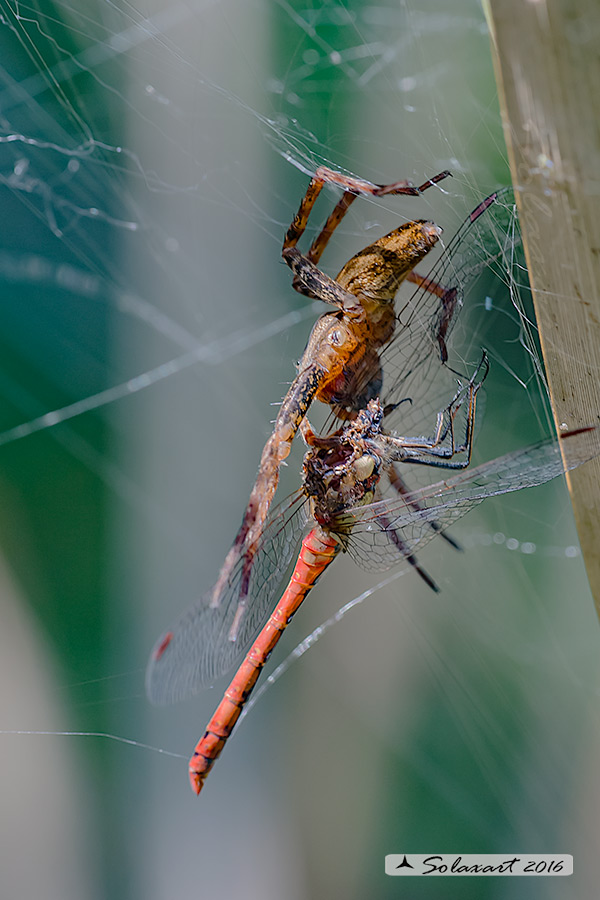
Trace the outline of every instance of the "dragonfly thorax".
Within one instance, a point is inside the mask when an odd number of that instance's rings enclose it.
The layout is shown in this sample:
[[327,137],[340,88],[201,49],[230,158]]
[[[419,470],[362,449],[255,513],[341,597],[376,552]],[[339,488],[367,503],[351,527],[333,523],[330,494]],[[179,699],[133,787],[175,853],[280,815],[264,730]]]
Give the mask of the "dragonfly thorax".
[[306,455],[303,468],[304,488],[311,501],[312,512],[317,522],[329,532],[342,535],[350,533],[354,521],[351,511],[353,507],[371,503],[380,477],[381,458],[374,448],[373,440],[381,431],[382,409],[378,400],[372,400],[351,425],[338,434],[322,440],[317,438],[313,447]]

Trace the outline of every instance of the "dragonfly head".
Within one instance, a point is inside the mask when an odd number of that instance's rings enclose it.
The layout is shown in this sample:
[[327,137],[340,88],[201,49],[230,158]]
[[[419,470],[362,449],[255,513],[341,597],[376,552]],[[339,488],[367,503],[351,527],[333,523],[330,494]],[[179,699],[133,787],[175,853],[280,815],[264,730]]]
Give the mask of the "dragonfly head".
[[353,520],[351,508],[372,502],[380,476],[381,458],[377,452],[373,439],[380,433],[383,413],[379,400],[372,400],[358,414],[355,420],[346,424],[338,433],[314,447],[306,454],[303,467],[304,487],[312,502],[313,513],[317,521],[330,532],[339,535],[348,534],[352,528]]

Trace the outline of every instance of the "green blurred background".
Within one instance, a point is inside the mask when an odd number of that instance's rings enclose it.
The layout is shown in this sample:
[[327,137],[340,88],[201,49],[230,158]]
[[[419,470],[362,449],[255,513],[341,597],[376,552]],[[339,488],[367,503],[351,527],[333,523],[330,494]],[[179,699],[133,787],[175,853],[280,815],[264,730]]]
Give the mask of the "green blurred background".
[[[0,154],[3,210],[0,394],[1,592],[0,723],[2,819],[0,873],[1,896],[122,900],[223,895],[232,898],[382,897],[588,898],[595,885],[598,631],[564,486],[559,483],[488,503],[455,529],[465,554],[432,545],[422,560],[443,590],[437,597],[408,573],[345,618],[267,694],[238,732],[198,801],[188,789],[185,761],[218,700],[219,688],[176,708],[154,709],[144,697],[143,676],[149,647],[174,616],[211,584],[239,523],[274,412],[301,354],[315,311],[294,292],[278,251],[314,166],[322,162],[382,182],[452,170],[455,178],[418,200],[357,201],[322,261],[328,272],[404,217],[432,217],[450,235],[479,199],[509,179],[487,33],[479,2],[223,2],[202,4],[78,4],[76,9],[48,2],[3,9]],[[490,283],[469,299],[456,335],[471,362],[486,345],[493,363],[475,459],[485,460],[548,433],[547,404],[507,291]],[[386,852],[574,853],[576,874],[570,879],[481,879],[399,882],[382,874]],[[320,583],[274,660],[373,581],[344,559]],[[298,451],[284,474],[282,492],[297,485]],[[21,734],[11,732],[93,732],[96,736]]]

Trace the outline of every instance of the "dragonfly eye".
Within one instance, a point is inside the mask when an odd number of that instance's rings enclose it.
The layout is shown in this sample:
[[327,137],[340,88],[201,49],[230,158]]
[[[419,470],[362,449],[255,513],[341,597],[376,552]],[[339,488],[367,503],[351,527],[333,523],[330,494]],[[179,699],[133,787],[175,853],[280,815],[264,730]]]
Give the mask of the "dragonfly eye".
[[365,454],[356,460],[353,465],[354,472],[358,481],[365,481],[372,475],[375,465],[375,460],[371,455]]

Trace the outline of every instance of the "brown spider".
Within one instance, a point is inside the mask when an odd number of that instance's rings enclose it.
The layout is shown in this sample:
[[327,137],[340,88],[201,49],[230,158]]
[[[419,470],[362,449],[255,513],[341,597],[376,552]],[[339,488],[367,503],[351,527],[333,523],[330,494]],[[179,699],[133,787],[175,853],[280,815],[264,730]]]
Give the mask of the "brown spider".
[[[454,309],[451,296],[446,311],[442,288],[411,271],[438,241],[441,231],[432,221],[420,220],[407,222],[359,252],[346,263],[334,280],[323,272],[317,264],[332,234],[358,194],[378,197],[390,194],[418,195],[451,174],[445,170],[417,188],[405,181],[387,185],[375,185],[319,166],[286,234],[282,250],[283,258],[294,274],[293,287],[300,293],[333,305],[337,310],[321,315],[313,328],[295,378],[279,410],[272,433],[263,450],[258,473],[240,529],[223,565],[213,592],[211,605],[216,606],[236,564],[243,554],[244,562],[239,611],[242,615],[254,555],[278,482],[280,465],[290,452],[292,442],[314,398],[329,405],[339,418],[351,418],[380,392],[381,384],[380,349],[392,339],[396,325],[394,299],[401,282],[407,279],[442,297],[443,310],[437,336],[442,362],[447,358],[444,337]],[[445,414],[439,414],[436,436],[431,440],[423,439],[406,444],[406,460],[435,464],[430,456],[447,458],[462,450],[470,451],[475,390],[472,384],[465,442],[459,447],[436,449],[452,430],[455,409],[451,403]],[[305,230],[310,213],[325,183],[341,185],[344,193],[306,254],[302,254],[296,246]],[[436,462],[449,467],[464,467],[468,462]],[[307,436],[312,433],[309,426],[305,430]]]

